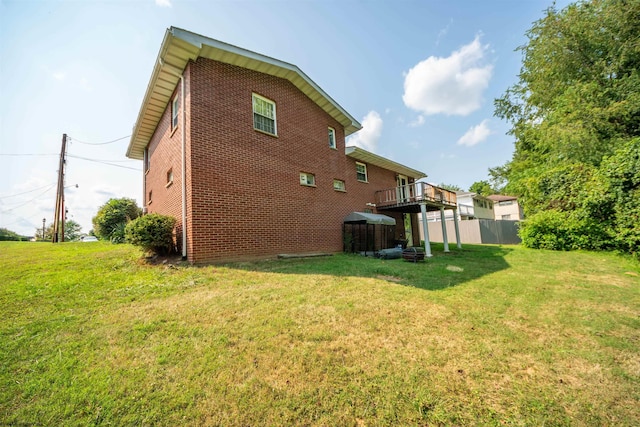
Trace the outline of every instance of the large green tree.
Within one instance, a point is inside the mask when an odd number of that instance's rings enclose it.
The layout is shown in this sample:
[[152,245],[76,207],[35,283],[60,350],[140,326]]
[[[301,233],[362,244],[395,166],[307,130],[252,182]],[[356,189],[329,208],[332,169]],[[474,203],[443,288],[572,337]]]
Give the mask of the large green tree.
[[469,188],[469,191],[484,196],[492,195],[497,193],[492,187],[490,183],[484,180],[474,182]]
[[[512,123],[510,133],[515,137],[515,150],[512,160],[502,167],[490,170],[494,181],[506,181],[506,192],[520,196],[530,221],[524,224],[525,244],[536,246],[536,231],[527,235],[527,226],[543,225],[547,237],[538,241],[554,242],[544,246],[558,249],[615,247],[631,252],[638,252],[637,237],[622,226],[637,215],[639,200],[626,196],[637,193],[639,184],[633,177],[633,170],[627,169],[626,182],[613,172],[612,159],[628,158],[632,164],[640,151],[640,8],[640,0],[591,0],[572,4],[561,10],[549,8],[527,33],[528,42],[520,48],[523,58],[519,81],[495,102],[496,115]],[[550,223],[561,224],[567,229],[563,238],[554,239]],[[555,215],[555,222],[543,217]]]
[[106,203],[100,207],[96,215],[92,220],[94,226],[93,230],[96,236],[103,240],[108,240],[116,243],[120,243],[124,242],[125,233],[125,227],[128,222],[138,217],[142,214],[142,210],[138,206],[134,199],[126,198],[121,198],[119,199],[111,199]]

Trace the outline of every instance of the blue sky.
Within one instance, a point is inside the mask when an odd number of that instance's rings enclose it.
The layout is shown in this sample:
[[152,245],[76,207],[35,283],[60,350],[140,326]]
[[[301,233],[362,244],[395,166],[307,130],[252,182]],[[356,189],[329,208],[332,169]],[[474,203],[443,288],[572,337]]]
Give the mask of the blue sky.
[[[70,218],[78,221],[87,233],[97,209],[111,197],[132,197],[142,206],[142,164],[124,157],[129,138],[106,144],[100,144],[130,135],[166,28],[175,26],[295,64],[365,126],[347,142],[428,173],[428,182],[454,184],[467,189],[473,182],[487,178],[487,168],[503,164],[513,155],[513,139],[505,133],[509,126],[493,116],[493,100],[517,80],[522,55],[514,49],[525,42],[525,33],[551,4],[552,0],[499,0],[293,1],[224,0],[212,1],[183,0],[23,1],[0,0],[0,162],[5,173],[0,184],[0,226],[31,236],[38,227],[53,220],[58,159],[63,132],[71,137],[66,180],[66,202]],[[556,1],[557,7],[564,7],[568,1]]]

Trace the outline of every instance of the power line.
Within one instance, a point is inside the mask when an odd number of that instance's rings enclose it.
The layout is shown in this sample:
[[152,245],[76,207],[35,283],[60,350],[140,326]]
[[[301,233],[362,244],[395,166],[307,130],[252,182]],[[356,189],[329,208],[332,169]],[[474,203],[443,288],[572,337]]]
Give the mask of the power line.
[[58,154],[53,153],[49,154],[35,153],[0,153],[0,156],[58,156]]
[[12,211],[21,207],[29,203],[30,203],[39,198],[45,194],[53,188],[57,184],[52,184],[48,186],[48,187],[45,191],[41,193],[37,196],[19,205],[9,209],[2,211],[0,211],[0,213],[6,213]]
[[138,160],[133,159],[115,160],[95,159],[91,159],[80,156],[75,156],[77,155],[69,154],[68,151],[66,157],[71,157],[80,159],[85,160],[90,160],[102,162],[116,163],[133,162],[137,162]]
[[130,137],[132,135],[128,135],[117,139],[105,142],[95,143],[81,141],[71,137],[69,137],[73,142],[77,142],[82,144],[91,145],[104,145],[113,143]]
[[88,161],[99,163],[111,166],[140,171],[140,169],[138,168],[134,168],[122,165],[114,164],[107,161],[100,160],[83,157],[69,154],[67,154],[67,157],[70,157],[83,160]]
[[36,188],[31,190],[20,193],[18,193],[11,195],[4,196],[0,196],[0,199],[4,199],[13,197],[29,193],[40,190],[41,189],[49,186],[50,185],[56,185],[54,184],[50,184],[40,187]]

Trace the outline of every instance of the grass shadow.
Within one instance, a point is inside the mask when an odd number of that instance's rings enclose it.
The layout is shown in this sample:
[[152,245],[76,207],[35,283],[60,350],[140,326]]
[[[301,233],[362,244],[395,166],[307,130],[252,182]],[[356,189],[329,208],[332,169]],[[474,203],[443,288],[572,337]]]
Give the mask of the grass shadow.
[[454,248],[448,253],[443,252],[443,244],[432,244],[433,256],[421,262],[413,263],[402,259],[386,260],[352,254],[338,254],[326,257],[245,262],[225,264],[229,267],[243,270],[289,274],[317,274],[324,275],[375,278],[427,290],[438,290],[454,286],[509,268],[505,256],[513,250],[509,246],[497,245],[464,245],[462,249]]

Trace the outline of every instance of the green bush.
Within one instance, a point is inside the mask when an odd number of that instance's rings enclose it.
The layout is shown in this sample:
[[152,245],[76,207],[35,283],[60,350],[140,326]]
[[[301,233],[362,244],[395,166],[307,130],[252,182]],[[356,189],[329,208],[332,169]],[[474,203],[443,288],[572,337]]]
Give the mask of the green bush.
[[125,232],[126,241],[137,246],[141,246],[144,249],[160,255],[165,255],[170,253],[174,250],[173,237],[173,231],[176,221],[174,217],[157,214],[153,213],[140,217],[130,222],[126,225]]
[[612,239],[605,224],[600,222],[581,210],[570,212],[555,210],[546,210],[533,215],[520,224],[519,233],[524,246],[537,249],[564,250],[574,250],[578,249],[595,250],[607,249],[613,245]]
[[120,243],[124,242],[124,229],[126,224],[132,220],[139,217],[143,212],[137,205],[134,199],[122,198],[120,199],[111,199],[106,203],[100,207],[96,215],[92,220],[94,228],[95,235],[101,239],[111,241],[114,243]]

